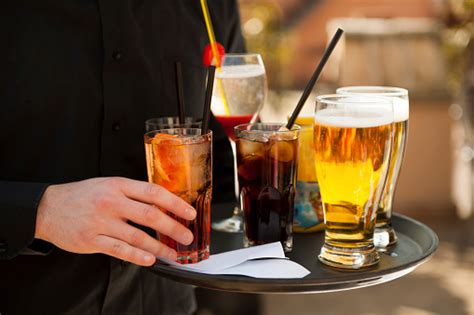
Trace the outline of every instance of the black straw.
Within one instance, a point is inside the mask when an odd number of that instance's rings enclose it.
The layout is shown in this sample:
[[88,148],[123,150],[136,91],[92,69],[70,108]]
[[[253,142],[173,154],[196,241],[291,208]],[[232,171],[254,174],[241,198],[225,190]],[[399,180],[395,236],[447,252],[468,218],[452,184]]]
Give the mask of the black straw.
[[183,80],[182,75],[181,62],[177,61],[175,63],[176,85],[177,94],[178,102],[178,123],[180,124],[184,124],[185,122],[185,112],[184,95]]
[[209,66],[208,69],[207,86],[206,90],[204,106],[202,122],[202,129],[201,134],[203,135],[207,133],[208,131],[209,122],[210,114],[210,107],[211,103],[214,80],[214,79],[216,68],[215,66]]
[[292,127],[299,114],[315,85],[326,63],[333,51],[343,33],[342,29],[338,28],[335,34],[331,40],[325,51],[319,63],[305,89],[301,97],[286,126],[287,129],[291,130]]

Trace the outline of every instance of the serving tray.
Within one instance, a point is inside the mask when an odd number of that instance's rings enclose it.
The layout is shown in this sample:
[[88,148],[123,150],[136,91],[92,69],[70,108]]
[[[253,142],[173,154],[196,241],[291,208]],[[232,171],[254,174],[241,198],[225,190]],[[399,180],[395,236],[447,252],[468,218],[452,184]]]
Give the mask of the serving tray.
[[[286,293],[291,294],[332,292],[359,288],[383,283],[404,276],[429,259],[434,253],[438,245],[438,237],[429,227],[411,218],[395,213],[392,217],[392,224],[398,234],[398,243],[385,253],[381,253],[381,261],[375,266],[360,270],[341,270],[326,266],[319,262],[317,257],[324,240],[324,231],[312,234],[294,234],[293,252],[286,254],[292,260],[302,265],[312,272],[303,279],[263,279],[240,276],[218,275],[210,275],[180,270],[158,263],[148,269],[159,275],[176,281],[209,289],[247,293]],[[242,234],[227,233],[211,231],[211,254],[242,248]],[[213,207],[213,211],[228,213],[229,206],[218,205]]]

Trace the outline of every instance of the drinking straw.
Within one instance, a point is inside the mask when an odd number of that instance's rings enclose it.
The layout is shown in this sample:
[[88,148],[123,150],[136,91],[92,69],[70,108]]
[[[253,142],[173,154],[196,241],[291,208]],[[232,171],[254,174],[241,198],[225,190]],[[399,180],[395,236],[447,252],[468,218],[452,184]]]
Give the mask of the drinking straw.
[[200,1],[206,27],[207,30],[213,56],[215,59],[215,63],[216,67],[220,68],[221,64],[221,62],[215,38],[215,36],[211,19],[206,0],[202,0]]
[[185,112],[184,95],[183,80],[182,75],[181,62],[177,61],[175,62],[176,84],[178,103],[178,123],[180,124],[184,124],[185,122]]
[[[213,56],[215,60],[215,64],[219,71],[221,71],[221,58],[218,51],[215,36],[211,19],[206,0],[200,0],[202,10],[209,39]],[[225,94],[222,82],[218,77],[217,79],[217,87],[220,94],[226,115],[230,115],[230,112],[227,100]]]
[[310,94],[324,67],[326,63],[333,51],[343,33],[342,29],[338,28],[335,34],[332,38],[330,42],[325,50],[321,59],[310,80],[306,86],[304,91],[295,108],[286,126],[287,129],[291,130],[292,127],[306,101]]
[[210,66],[208,69],[207,87],[206,88],[204,107],[203,112],[202,125],[202,129],[201,134],[203,135],[207,133],[208,131],[209,122],[210,114],[210,109],[214,79],[216,68],[215,66]]

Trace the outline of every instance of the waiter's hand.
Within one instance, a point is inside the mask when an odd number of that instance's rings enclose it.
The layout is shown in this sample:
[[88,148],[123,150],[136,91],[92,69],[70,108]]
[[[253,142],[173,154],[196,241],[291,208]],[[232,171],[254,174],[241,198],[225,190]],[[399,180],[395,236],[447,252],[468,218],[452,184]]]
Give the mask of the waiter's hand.
[[45,240],[67,251],[78,253],[102,253],[140,265],[147,266],[152,265],[155,261],[155,256],[175,260],[177,253],[151,236],[127,223],[128,220],[151,228],[162,234],[166,235],[185,245],[191,244],[193,237],[191,231],[158,209],[167,210],[184,219],[193,220],[197,213],[189,204],[160,186],[154,184],[122,178],[96,178],[78,182],[49,186],[41,199],[37,214],[35,238]]

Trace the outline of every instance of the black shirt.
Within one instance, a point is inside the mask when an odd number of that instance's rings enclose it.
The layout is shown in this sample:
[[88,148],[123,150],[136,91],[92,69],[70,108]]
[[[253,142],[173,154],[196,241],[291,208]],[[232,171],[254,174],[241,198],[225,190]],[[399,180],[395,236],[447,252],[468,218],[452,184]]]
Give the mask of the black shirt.
[[[146,170],[143,141],[144,120],[154,117],[177,115],[173,63],[177,60],[182,61],[187,115],[200,117],[204,100],[205,69],[202,65],[202,52],[208,40],[199,1],[171,0],[17,0],[3,4],[0,14],[0,169],[0,314],[53,314],[69,312],[81,314],[187,314],[193,307],[193,298],[189,288],[160,278],[140,268],[103,255],[77,255],[55,248],[47,255],[27,255],[48,249],[47,244],[33,240],[37,205],[47,185],[75,181],[98,176],[121,176],[145,180]],[[223,44],[227,52],[244,51],[236,0],[208,0],[217,39]],[[233,196],[232,159],[227,139],[214,119],[210,124],[214,132],[214,175],[214,202],[226,192]]]

